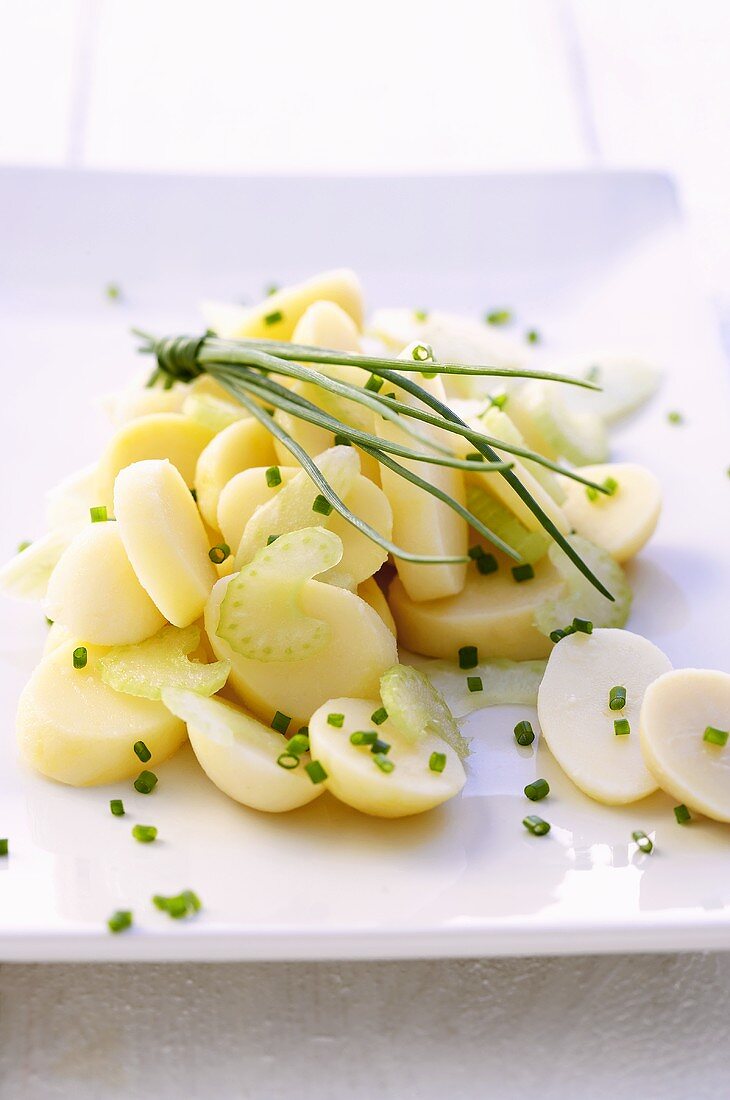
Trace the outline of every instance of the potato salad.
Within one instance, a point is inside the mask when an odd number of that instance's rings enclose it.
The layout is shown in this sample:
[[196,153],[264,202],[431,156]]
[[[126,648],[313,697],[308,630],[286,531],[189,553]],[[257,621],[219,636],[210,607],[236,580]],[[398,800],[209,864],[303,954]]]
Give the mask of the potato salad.
[[[628,357],[608,356],[547,368],[537,332],[512,338],[499,311],[477,320],[443,312],[385,308],[366,316],[360,284],[354,272],[339,269],[274,292],[252,307],[205,303],[205,336],[138,337],[151,362],[145,378],[107,400],[113,427],[98,461],[66,479],[48,495],[48,529],[0,570],[0,585],[7,595],[40,602],[50,624],[45,650],[18,702],[17,737],[22,760],[51,780],[76,786],[113,785],[118,805],[128,781],[145,794],[164,781],[164,763],[188,740],[202,771],[225,795],[255,812],[293,811],[326,794],[365,814],[393,818],[426,812],[459,795],[469,776],[469,745],[458,724],[472,710],[504,703],[536,705],[539,729],[524,720],[514,729],[517,746],[532,746],[538,732],[573,783],[593,799],[610,804],[634,803],[661,787],[677,801],[677,821],[699,813],[730,822],[730,674],[676,669],[652,642],[626,629],[633,596],[623,567],[651,539],[661,513],[661,488],[651,469],[611,460],[610,429],[649,400],[661,381],[656,367]],[[533,836],[545,836],[551,827],[547,810],[522,821]],[[536,780],[524,794],[535,803],[550,794],[546,780]]]

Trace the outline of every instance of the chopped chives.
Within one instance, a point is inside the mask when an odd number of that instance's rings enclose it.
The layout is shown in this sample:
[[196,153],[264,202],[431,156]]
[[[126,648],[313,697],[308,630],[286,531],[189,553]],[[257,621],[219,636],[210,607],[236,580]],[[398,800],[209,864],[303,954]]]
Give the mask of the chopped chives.
[[107,925],[111,933],[119,933],[131,927],[133,919],[132,912],[128,911],[117,910],[107,919]]
[[191,890],[187,889],[175,896],[153,895],[152,901],[156,908],[166,913],[173,919],[181,919],[191,915],[200,910],[202,905],[198,896]]
[[533,344],[539,343],[541,338],[539,333],[536,329],[531,329],[526,332],[526,339],[528,343]]
[[584,633],[590,635],[593,631],[593,625],[592,621],[576,617],[572,620],[572,628],[574,632]]
[[274,283],[270,283],[265,289],[265,296],[269,297],[277,293],[280,288],[278,284]]
[[375,754],[380,754],[387,755],[390,751],[391,745],[383,740],[376,738],[371,747],[371,752]]
[[442,773],[445,769],[447,758],[445,753],[433,752],[429,759],[429,770],[438,773]]
[[374,761],[381,771],[385,773],[390,773],[395,769],[395,764],[385,754],[377,753],[372,756]]
[[86,647],[81,646],[74,649],[72,656],[72,661],[74,669],[82,669],[86,667],[88,659],[88,655]]
[[558,629],[551,631],[549,637],[555,644],[568,635],[567,634],[566,630],[558,628]]
[[21,553],[25,550],[32,545],[31,541],[25,540],[18,544],[17,553]]
[[332,726],[338,728],[342,728],[344,721],[344,714],[338,713],[330,713],[327,717],[327,723]]
[[586,496],[590,502],[595,502],[599,497],[599,490],[592,486],[587,486],[585,489]]
[[264,316],[264,323],[269,326],[279,323],[283,320],[283,314],[281,310],[276,310]]
[[277,759],[277,764],[286,770],[292,770],[299,766],[299,756],[294,753],[288,751],[279,755]]
[[522,820],[524,826],[532,835],[539,836],[545,835],[549,832],[551,827],[548,822],[536,815],[529,815]]
[[218,565],[222,564],[230,556],[231,552],[230,548],[227,544],[223,543],[212,547],[209,551],[208,555],[212,563]]
[[312,507],[312,511],[321,514],[328,517],[333,511],[333,506],[322,494],[318,494],[315,498]]
[[112,815],[117,816],[124,816],[125,812],[122,799],[110,799],[110,810]]
[[460,648],[458,652],[459,662],[459,666],[462,670],[473,669],[478,665],[478,650],[476,646],[468,645]]
[[607,477],[603,483],[603,487],[609,496],[615,495],[615,494],[619,487],[619,483],[614,477]]
[[277,710],[271,722],[271,728],[282,734],[286,734],[287,731],[292,719],[284,713]]
[[690,812],[685,804],[681,804],[674,807],[674,812],[675,818],[678,824],[684,824],[692,820]]
[[107,508],[104,504],[99,506],[94,506],[90,507],[90,518],[92,523],[99,522],[105,522],[108,518]]
[[371,721],[376,725],[381,725],[388,719],[388,711],[383,707],[379,707],[371,716]]
[[683,416],[680,412],[676,411],[670,411],[667,416],[668,422],[673,425],[678,425],[682,424],[684,420]]
[[[414,361],[421,362],[425,362],[433,358],[433,351],[431,347],[425,344],[419,343],[414,346],[412,350],[412,357]],[[429,374],[425,374],[422,376],[428,378]],[[434,377],[432,374],[430,377]]]
[[348,436],[338,433],[334,433],[334,446],[352,446],[352,443]]
[[483,691],[483,682],[481,676],[469,676],[467,679],[467,687],[470,693],[474,693]]
[[532,801],[539,801],[546,797],[549,793],[550,788],[547,780],[541,778],[525,786],[524,791],[525,796]]
[[507,309],[498,309],[488,312],[485,316],[486,323],[493,325],[503,325],[509,323],[512,319],[512,312]]
[[267,469],[265,473],[266,483],[268,487],[275,487],[281,484],[282,480],[280,469],[278,466],[272,466]]
[[415,309],[414,312],[414,318],[419,321],[424,322],[428,317],[428,311],[421,309]]
[[143,764],[151,760],[152,754],[143,741],[137,741],[133,747],[133,751]]
[[371,373],[363,389],[378,393],[384,384],[384,379],[381,378]]
[[149,825],[135,824],[132,829],[132,834],[135,840],[141,843],[150,843],[154,841],[158,834],[158,829],[154,826]]
[[267,541],[266,546],[270,545],[276,541],[279,537],[279,535],[277,534],[271,534],[267,537]]
[[483,575],[487,575],[496,572],[498,569],[498,563],[496,557],[490,553],[484,553],[476,559],[476,567],[478,572]]
[[522,746],[527,746],[533,743],[535,736],[531,723],[527,720],[522,720],[514,728],[514,735],[518,744]]
[[134,782],[134,787],[138,792],[146,795],[152,792],[157,784],[158,780],[157,776],[152,772],[147,770],[143,770]]
[[49,627],[53,625],[54,625],[54,621],[47,616],[45,616],[45,620],[47,624]]
[[356,746],[361,746],[365,745],[370,746],[375,745],[378,740],[377,733],[374,731],[355,731],[350,736],[350,743]]
[[111,301],[117,301],[121,295],[121,290],[119,285],[115,283],[108,283],[105,289],[107,299]]
[[632,832],[632,839],[643,853],[648,854],[652,852],[654,846],[652,840],[648,837],[646,833],[641,830],[636,830]]
[[9,842],[8,838],[0,838],[0,857],[8,856],[9,851]]
[[534,569],[532,565],[528,563],[525,563],[512,567],[511,571],[515,581],[519,583],[531,579],[535,577]]
[[709,726],[705,729],[703,736],[703,740],[708,743],[722,747],[726,745],[730,736],[729,732]]
[[300,731],[289,739],[287,746],[288,752],[297,756],[309,751],[310,746],[309,735]]
[[498,394],[490,398],[490,407],[495,407],[500,410],[504,408],[508,401],[508,394],[502,393],[503,394]]
[[609,692],[609,709],[613,711],[623,710],[626,704],[627,698],[627,692],[624,686],[617,685],[611,688]]
[[300,735],[307,736],[305,737],[309,738],[309,725],[302,725],[297,732],[299,736]]
[[328,778],[328,774],[322,764],[317,760],[313,760],[305,765],[305,770],[313,784],[318,784],[324,781]]
[[629,721],[624,718],[614,720],[614,733],[618,736],[622,736],[630,734],[631,730]]

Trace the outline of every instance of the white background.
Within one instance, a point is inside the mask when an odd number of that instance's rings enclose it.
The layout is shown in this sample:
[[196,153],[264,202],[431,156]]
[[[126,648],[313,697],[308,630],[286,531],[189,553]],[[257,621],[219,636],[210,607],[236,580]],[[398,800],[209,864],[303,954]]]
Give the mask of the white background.
[[[723,321],[730,317],[730,232],[726,212],[730,183],[730,5],[724,0],[419,0],[338,0],[237,0],[0,0],[0,162],[179,171],[250,172],[451,172],[541,168],[660,167],[675,172],[693,233],[699,269]],[[5,967],[0,968],[0,1096],[43,1100],[47,1097],[360,1097],[542,1097],[714,1098],[727,1094],[730,1064],[725,1034],[730,1002],[730,956],[305,965]]]

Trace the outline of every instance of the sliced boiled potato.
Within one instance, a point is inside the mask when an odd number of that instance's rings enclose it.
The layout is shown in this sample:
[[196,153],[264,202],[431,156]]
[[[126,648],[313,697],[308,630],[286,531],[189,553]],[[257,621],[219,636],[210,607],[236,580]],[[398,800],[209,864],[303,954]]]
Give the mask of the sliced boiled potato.
[[566,479],[567,498],[563,507],[572,527],[577,533],[608,552],[617,562],[624,562],[637,554],[654,533],[661,511],[661,486],[655,475],[645,467],[627,463],[583,467],[581,473],[598,484],[604,484],[609,477],[618,484],[611,496],[596,494],[577,482]]
[[[644,697],[650,685],[672,667],[664,653],[642,636],[618,629],[597,629],[590,635],[577,633],[560,640],[551,654],[538,694],[538,714],[543,737],[559,764],[576,785],[592,798],[607,804],[625,804],[644,798],[657,789],[658,783],[644,763],[639,732],[639,717]],[[626,688],[626,703],[623,709],[614,711],[609,708],[610,689],[617,686]],[[628,720],[631,733],[620,735],[614,731],[614,720]]]
[[59,561],[76,534],[74,529],[56,527],[15,554],[0,570],[0,591],[14,598],[30,601],[39,601],[44,599],[47,593],[49,581]]
[[[370,699],[335,697],[328,700],[312,715],[309,726],[312,757],[320,762],[327,773],[326,786],[337,798],[361,812],[375,816],[392,818],[406,816],[430,810],[458,794],[466,780],[463,766],[456,752],[436,734],[425,732],[417,741],[406,738],[389,718],[377,727],[372,724],[371,714],[381,706],[376,695]],[[376,730],[379,738],[391,746],[384,760],[393,767],[390,771],[382,770],[368,745],[354,746],[349,739],[353,733]],[[433,752],[446,756],[446,764],[442,772],[431,770],[429,762]],[[333,726],[327,720],[329,713],[343,714],[342,726]]]
[[200,617],[218,574],[208,556],[210,545],[195,503],[179,471],[167,460],[148,460],[135,463],[122,470],[117,478],[114,491],[114,504],[120,536],[139,581],[166,619],[178,627],[186,627]]
[[481,658],[502,657],[517,660],[536,659],[548,656],[553,644],[535,627],[535,614],[544,603],[565,596],[566,583],[548,557],[534,565],[535,577],[517,584],[509,568],[515,563],[496,552],[499,568],[492,574],[482,575],[472,567],[468,570],[466,583],[462,591],[456,595],[429,601],[415,601],[410,598],[400,578],[393,581],[388,591],[388,602],[396,624],[399,643],[407,649],[428,656],[456,660],[460,647],[476,644]]
[[297,323],[308,308],[315,303],[322,300],[334,303],[339,306],[352,318],[358,329],[362,329],[363,315],[362,289],[355,273],[348,269],[338,269],[317,275],[304,282],[280,289],[252,308],[236,307],[226,304],[204,303],[202,309],[207,324],[222,338],[251,339],[291,340]]
[[106,505],[110,512],[113,506],[114,482],[119,471],[136,462],[151,459],[168,460],[178,469],[188,488],[194,488],[197,459],[215,434],[211,429],[179,413],[158,413],[141,417],[129,422],[119,429],[109,442],[102,456],[97,473],[95,505]]
[[135,644],[155,634],[165,624],[165,619],[138,579],[128,557],[117,522],[94,522],[76,535],[61,557],[49,580],[46,602],[47,615],[85,644],[106,646]]
[[[433,556],[456,557],[466,554],[468,546],[468,529],[465,520],[446,504],[385,466],[381,467],[381,484],[393,510],[393,541],[407,552]],[[462,591],[466,577],[466,565],[462,563],[420,564],[398,559],[396,565],[401,582],[412,600],[425,601],[449,596]],[[465,505],[465,485],[463,471],[436,465],[429,465],[406,458],[398,458],[399,463],[451,497],[458,503]],[[426,447],[412,438],[400,427],[389,420],[381,420],[379,435],[385,440],[398,443],[426,453]],[[424,379],[420,374],[408,376],[443,402],[445,395],[441,378]],[[425,437],[442,447],[447,443],[446,433],[422,423],[419,429]],[[398,399],[413,407],[424,407],[417,399],[399,388],[394,389]],[[408,348],[398,358],[413,360],[413,348]]]
[[324,784],[312,782],[304,767],[311,760],[308,753],[300,754],[298,766],[291,768],[282,767],[276,761],[287,752],[287,738],[263,724],[234,705],[218,698],[204,698],[193,692],[178,688],[164,688],[163,701],[170,711],[187,724],[189,738],[197,759],[209,779],[224,793],[239,803],[257,810],[276,813],[294,810],[312,801],[325,792]]
[[218,502],[223,488],[237,473],[252,467],[269,466],[276,461],[271,433],[254,417],[247,417],[230,424],[216,435],[200,454],[195,471],[195,485],[199,509],[209,526],[216,527]]
[[534,622],[537,629],[546,635],[570,625],[575,617],[590,620],[595,627],[624,627],[629,615],[633,594],[623,569],[607,552],[578,535],[574,535],[568,540],[584,562],[614,597],[613,602],[603,596],[579,570],[556,543],[551,544],[547,558],[566,582],[564,589],[541,603],[536,609]]
[[654,364],[636,356],[613,352],[601,352],[573,357],[567,363],[561,362],[558,369],[574,376],[587,378],[601,387],[599,392],[577,387],[565,387],[562,392],[566,402],[572,409],[600,416],[607,424],[613,424],[636,411],[652,397],[661,384],[663,370]]
[[359,584],[357,588],[357,595],[372,607],[377,613],[391,632],[396,635],[396,626],[385,596],[382,590],[375,579],[371,577]]
[[708,726],[727,734],[730,730],[730,674],[721,671],[684,669],[669,672],[654,681],[646,691],[640,717],[640,740],[645,762],[658,784],[677,800],[717,821],[730,822],[730,742],[723,745],[703,740]]
[[77,787],[116,782],[136,776],[142,768],[133,748],[136,741],[143,741],[152,754],[151,765],[157,766],[173,754],[186,738],[185,725],[160,702],[118,693],[102,681],[97,667],[98,649],[89,646],[87,666],[81,670],[73,667],[72,655],[77,641],[65,642],[44,657],[21,694],[17,718],[17,737],[22,758],[43,775]]
[[69,475],[46,494],[46,517],[49,528],[62,528],[70,530],[78,530],[89,522],[91,507],[98,503],[96,490],[97,478],[97,464],[92,464]]
[[509,414],[531,448],[552,459],[562,457],[577,466],[604,462],[608,457],[608,437],[604,422],[596,413],[575,411],[563,400],[562,387],[559,383],[539,380],[531,380],[513,389],[509,396]]
[[279,480],[276,482],[276,475],[272,475],[273,485],[267,479],[268,467],[252,467],[237,474],[224,486],[219,498],[217,513],[217,527],[221,532],[226,543],[235,555],[241,542],[246,525],[258,508],[267,503],[286,485],[303,472],[299,466],[277,466]]
[[[218,511],[218,522],[226,542],[236,554],[237,564],[242,564],[264,545],[270,534],[281,534],[307,526],[320,525],[337,534],[343,545],[343,555],[338,570],[347,574],[355,586],[374,574],[387,558],[387,552],[334,511],[327,516],[312,510],[312,504],[320,492],[306,473],[297,467],[279,467],[280,485],[268,486],[266,469],[260,468],[244,471],[231,480],[221,495]],[[317,464],[351,511],[385,538],[390,539],[392,532],[392,512],[387,498],[379,487],[356,471],[356,456],[352,448],[340,448],[317,457]],[[348,468],[342,481],[330,472],[344,460]],[[286,487],[284,495],[277,499],[277,494]],[[335,484],[329,479],[335,476]]]
[[161,413],[181,413],[189,388],[187,384],[176,382],[168,390],[161,386],[148,387],[142,385],[132,386],[108,396],[102,401],[114,426],[118,427],[142,416]]
[[[224,578],[215,585],[206,609],[206,631],[217,659],[231,660],[229,683],[243,703],[265,722],[270,722],[277,709],[293,718],[294,726],[307,723],[312,712],[328,698],[345,693],[351,696],[370,696],[377,693],[380,675],[397,660],[395,639],[376,612],[357,596],[343,589],[314,580],[305,582],[300,591],[299,606],[302,614],[325,624],[329,629],[329,641],[319,652],[308,658],[274,662],[246,658],[237,653],[218,634],[221,604],[232,578]],[[277,607],[270,606],[269,616],[277,616]]]
[[[208,663],[197,660],[201,650],[201,630],[195,625],[180,629],[168,624],[156,635],[137,645],[113,647],[98,658],[98,664],[103,681],[115,690],[142,698],[160,699],[163,688],[170,687],[187,689],[199,695],[209,696],[223,689],[231,667],[226,661]],[[194,660],[187,659],[193,653]]]

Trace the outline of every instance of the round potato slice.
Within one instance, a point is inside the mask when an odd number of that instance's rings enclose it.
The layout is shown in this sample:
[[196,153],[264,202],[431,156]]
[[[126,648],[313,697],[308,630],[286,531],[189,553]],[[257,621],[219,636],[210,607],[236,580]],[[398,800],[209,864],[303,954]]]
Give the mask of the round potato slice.
[[[327,771],[327,787],[337,798],[361,812],[375,816],[391,818],[406,816],[430,810],[458,794],[466,780],[463,766],[456,752],[438,736],[426,732],[416,741],[406,740],[390,720],[375,727],[370,716],[382,705],[376,699],[333,698],[329,700],[313,714],[309,723],[311,754]],[[373,731],[391,748],[377,760],[369,745],[353,745],[350,740],[352,733]],[[429,764],[433,753],[442,754],[446,759],[443,771],[432,770]],[[330,714],[342,715],[342,725],[333,725],[327,720]]]
[[[300,467],[279,467],[280,484],[270,487],[267,482],[267,470],[263,468],[249,469],[235,476],[226,486],[221,495],[218,508],[218,524],[225,540],[235,555],[240,545],[246,524],[260,506],[265,505],[298,474],[305,476]],[[373,575],[386,559],[388,553],[334,511],[328,516],[310,512],[311,521],[332,531],[343,541],[343,555],[337,571],[348,574],[356,585]],[[387,498],[380,488],[363,475],[356,475],[352,486],[342,497],[348,508],[356,515],[386,538],[390,539],[392,531],[392,512]],[[274,529],[272,533],[281,534],[276,522],[272,520]],[[311,484],[307,478],[307,490]]]
[[195,485],[199,508],[207,523],[214,528],[218,525],[217,511],[220,494],[227,483],[238,473],[251,467],[267,467],[276,461],[271,435],[259,421],[252,417],[247,417],[231,424],[218,433],[205,448],[198,459],[195,475]]
[[48,586],[46,601],[46,613],[56,623],[67,628],[73,636],[89,644],[106,646],[135,644],[155,634],[165,624],[165,619],[138,579],[128,557],[117,522],[92,523],[76,535],[62,555],[51,576]]
[[210,544],[194,501],[180,473],[168,460],[146,460],[127,467],[117,476],[114,493],[114,504],[120,536],[139,581],[166,619],[178,627],[186,627],[200,617],[217,577],[216,571],[208,556]]
[[[543,737],[555,758],[574,783],[590,797],[607,804],[627,804],[645,797],[657,789],[658,783],[644,763],[639,734],[639,716],[645,693],[651,684],[672,667],[664,653],[643,637],[621,629],[597,629],[590,635],[578,633],[566,637],[556,645],[550,657],[538,694],[538,713]],[[627,701],[622,709],[613,710],[608,706],[612,687],[624,687]],[[622,733],[615,723],[628,723],[630,732]]]
[[[301,753],[297,766],[287,751],[287,737],[266,726],[239,708],[219,698],[202,698],[194,692],[167,687],[163,692],[163,701],[170,711],[186,722],[190,741],[198,761],[208,777],[219,789],[239,803],[257,810],[275,813],[290,811],[309,803],[324,792],[324,785],[311,780],[304,767],[310,760],[310,753]],[[288,768],[276,763],[286,753]]]
[[114,482],[119,471],[135,462],[150,459],[166,459],[178,469],[189,489],[194,486],[196,465],[200,454],[213,437],[213,431],[200,423],[178,413],[158,413],[140,417],[127,423],[116,432],[105,449],[97,470],[96,488],[97,494],[96,505],[106,505],[111,512],[113,504]]
[[623,463],[581,467],[581,474],[598,484],[604,484],[609,477],[618,484],[611,496],[593,493],[585,486],[570,479],[565,479],[566,498],[563,508],[574,530],[579,534],[605,550],[618,562],[624,562],[638,553],[654,533],[661,511],[661,486],[655,475],[646,468],[635,464]]
[[[670,671],[658,679],[646,690],[640,718],[640,739],[645,761],[660,786],[675,798],[701,813],[721,822],[730,822],[730,742],[722,743],[730,731],[730,675],[719,671],[692,669]],[[715,732],[706,734],[708,727]]]
[[[377,694],[380,676],[397,661],[395,639],[374,610],[356,595],[343,589],[314,580],[305,582],[301,590],[299,602],[302,613],[330,626],[330,636],[324,647],[311,657],[300,660],[268,662],[241,656],[217,635],[221,604],[231,578],[223,578],[216,584],[206,607],[205,620],[207,634],[216,657],[231,661],[229,683],[243,703],[265,722],[270,722],[277,709],[291,717],[296,725],[306,724],[312,712],[328,698],[345,692],[353,697]],[[271,607],[271,615],[276,615],[276,607]]]
[[310,306],[322,300],[338,304],[352,319],[358,328],[362,329],[363,315],[362,289],[355,273],[348,269],[338,269],[319,274],[304,282],[280,289],[252,308],[238,307],[227,304],[205,303],[203,309],[205,321],[222,338],[284,340],[291,340],[298,321]]
[[545,601],[558,599],[565,590],[565,583],[557,570],[547,558],[534,565],[535,577],[519,584],[514,580],[510,568],[514,563],[501,555],[495,554],[500,566],[494,574],[482,575],[473,567],[469,568],[464,589],[456,595],[424,602],[411,599],[399,577],[393,581],[388,591],[388,602],[396,624],[399,643],[412,652],[455,660],[462,645],[477,645],[481,657],[500,657],[515,660],[535,659],[548,656],[553,644],[534,625],[535,612]]
[[103,683],[94,664],[100,650],[88,647],[88,664],[82,669],[73,668],[72,654],[77,642],[63,643],[42,659],[20,697],[17,719],[17,734],[21,756],[32,767],[54,780],[78,787],[115,782],[136,776],[141,770],[140,761],[132,749],[136,741],[143,741],[152,754],[151,765],[157,765],[173,754],[186,738],[185,725],[160,702],[135,697],[117,692]]

